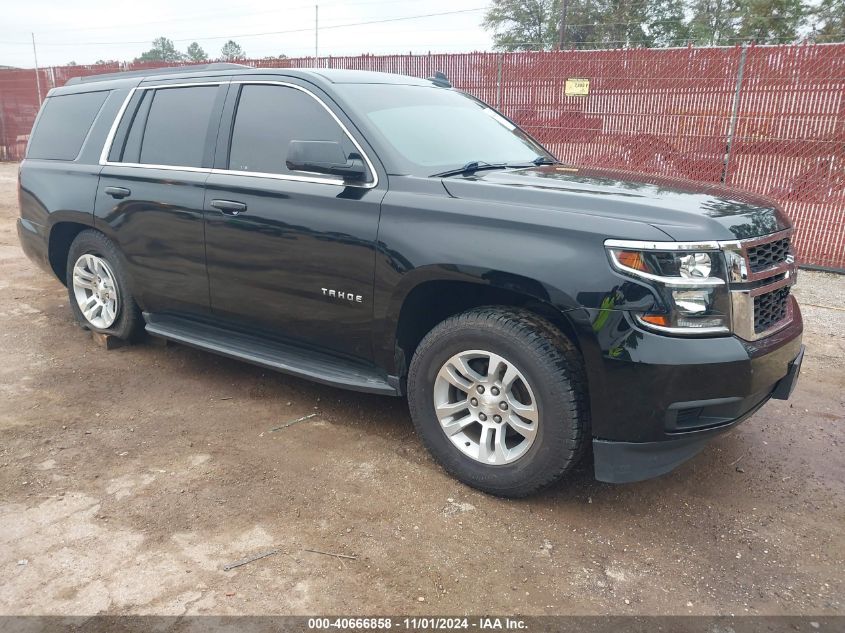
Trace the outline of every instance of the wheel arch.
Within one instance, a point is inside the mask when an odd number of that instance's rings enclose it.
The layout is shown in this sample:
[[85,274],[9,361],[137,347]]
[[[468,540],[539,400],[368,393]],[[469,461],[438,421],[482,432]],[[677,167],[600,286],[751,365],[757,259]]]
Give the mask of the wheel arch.
[[84,230],[94,229],[94,225],[79,221],[78,216],[71,219],[57,219],[50,226],[48,240],[48,261],[53,272],[63,285],[67,285],[67,261],[71,245],[76,237]]
[[536,280],[512,274],[490,271],[475,276],[467,270],[417,270],[411,279],[407,276],[393,294],[387,312],[383,337],[377,351],[377,357],[399,380],[403,387],[411,357],[424,336],[439,323],[451,316],[473,308],[491,305],[511,306],[527,310],[547,320],[580,349],[584,343],[583,324],[587,319],[586,312],[565,294]]

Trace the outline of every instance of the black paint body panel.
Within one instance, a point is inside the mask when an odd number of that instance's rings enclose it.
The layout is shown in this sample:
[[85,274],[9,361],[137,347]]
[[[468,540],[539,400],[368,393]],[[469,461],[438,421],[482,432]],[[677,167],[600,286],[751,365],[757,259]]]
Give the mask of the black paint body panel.
[[[331,186],[230,174],[212,174],[207,183],[205,213],[207,266],[213,311],[220,317],[261,328],[304,343],[367,359],[371,359],[372,317],[372,286],[375,244],[383,189],[352,190]],[[223,198],[245,203],[247,211],[232,218],[209,206],[209,200]],[[363,297],[361,302],[332,298],[322,292],[323,288],[343,291]]]
[[[659,301],[649,285],[611,270],[603,244],[608,238],[659,241],[735,240],[770,233],[790,226],[780,210],[767,200],[725,188],[610,171],[556,166],[490,171],[444,179],[407,174],[385,162],[390,153],[344,103],[343,86],[349,72],[243,69],[101,82],[95,89],[111,91],[76,161],[25,160],[21,165],[19,234],[27,255],[49,267],[50,230],[62,221],[97,227],[114,240],[125,256],[133,295],[152,318],[194,319],[212,328],[270,341],[279,349],[291,342],[384,378],[398,394],[409,358],[396,342],[406,298],[427,284],[451,281],[507,292],[556,317],[576,339],[587,369],[593,436],[602,443],[665,443],[668,452],[679,438],[666,417],[680,403],[712,401],[713,410],[736,421],[767,399],[800,351],[801,313],[789,328],[752,345],[735,337],[673,338],[645,331],[633,323],[629,310],[645,311]],[[98,164],[107,134],[130,89],[140,84],[247,81],[285,81],[310,89],[343,122],[373,162],[377,183],[372,189],[225,173],[225,158],[234,107],[231,88],[221,87],[218,133],[210,126],[202,167],[193,171]],[[244,215],[228,216],[210,205],[220,198],[246,204]],[[327,297],[322,288],[361,295],[362,302]],[[104,193],[107,186],[127,187],[132,194],[119,201]],[[51,95],[93,90],[92,83],[51,90]],[[386,79],[381,74],[368,80],[426,83],[412,78]],[[696,435],[707,438],[731,424]]]
[[[143,310],[151,312],[175,312],[182,311],[207,313],[210,308],[205,252],[203,207],[205,182],[209,174],[200,172],[151,169],[107,165],[102,169],[95,207],[95,226],[117,243],[126,260],[135,298]],[[110,186],[119,186],[131,190],[130,196],[117,201],[103,191]]]

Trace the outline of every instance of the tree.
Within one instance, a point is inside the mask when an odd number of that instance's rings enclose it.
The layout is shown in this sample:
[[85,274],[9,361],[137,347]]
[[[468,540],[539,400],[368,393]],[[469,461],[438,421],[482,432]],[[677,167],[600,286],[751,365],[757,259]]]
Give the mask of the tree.
[[[819,41],[843,41],[845,37],[845,2],[841,0],[494,0],[484,18],[483,27],[493,32],[494,45],[499,51],[548,50],[558,47],[559,37],[563,48],[614,47],[658,47],[682,45],[689,41],[702,45],[731,45],[741,41],[754,41],[760,43],[780,43],[798,39],[807,28],[807,17],[812,16],[815,21],[814,33]],[[817,9],[809,9],[807,2],[819,2]]]
[[690,38],[690,28],[685,16],[686,4],[683,0],[658,0],[653,2],[646,3],[646,17],[647,36],[644,45],[650,47],[680,46],[685,44]]
[[773,44],[784,43],[798,39],[798,31],[803,24],[808,11],[802,0],[745,0],[738,30],[738,36],[744,40],[752,40],[758,43],[769,43]]
[[500,50],[517,51],[550,49],[557,41],[560,7],[559,0],[494,0],[485,15],[482,25],[485,29],[493,31],[494,47]]
[[[666,46],[685,41],[690,32],[685,20],[685,0],[566,0],[565,19],[562,42],[563,48],[638,46]],[[562,0],[494,0],[484,19],[483,26],[494,31],[494,45],[501,50],[545,50],[557,47],[560,35]]]
[[840,0],[822,0],[818,7],[812,12],[812,16],[814,35],[814,39],[819,42],[841,42],[845,41],[845,4]]
[[688,8],[692,16],[689,23],[691,39],[697,44],[718,45],[727,45],[735,42],[739,25],[740,5],[741,0],[693,0]]
[[[601,12],[607,0],[568,0],[566,12],[566,21],[563,34],[563,48],[582,48],[587,46],[591,43],[600,41],[603,37],[601,23],[603,19]],[[556,28],[559,34],[560,8],[557,15]]]
[[184,61],[185,55],[177,50],[172,40],[165,37],[160,37],[153,40],[151,49],[141,54],[141,56],[135,59],[135,62],[177,62]]
[[232,40],[228,40],[223,46],[221,50],[221,59],[225,61],[234,61],[244,59],[246,55],[244,51],[239,44]]
[[208,57],[206,53],[202,47],[196,42],[192,42],[187,49],[187,57],[189,60],[194,62],[207,61]]

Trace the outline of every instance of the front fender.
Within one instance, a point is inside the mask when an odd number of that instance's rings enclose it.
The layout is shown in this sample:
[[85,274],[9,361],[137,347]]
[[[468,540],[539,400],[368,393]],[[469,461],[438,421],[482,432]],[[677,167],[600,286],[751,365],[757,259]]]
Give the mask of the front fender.
[[[452,295],[444,301],[453,307],[452,314],[480,304],[501,302],[507,305],[526,306],[562,327],[571,336],[577,329],[590,334],[589,313],[578,305],[575,299],[562,290],[526,276],[504,271],[449,264],[432,264],[408,271],[390,291],[382,293],[382,300],[376,302],[374,353],[376,362],[394,375],[400,375],[407,361],[399,333],[400,324],[408,317],[407,311],[413,309],[421,311],[432,310],[436,313],[442,309],[420,301],[418,296],[413,300],[409,299],[419,291],[437,304],[444,295]],[[588,339],[583,343],[592,350],[595,346]],[[578,334],[578,344],[581,345],[582,336]]]

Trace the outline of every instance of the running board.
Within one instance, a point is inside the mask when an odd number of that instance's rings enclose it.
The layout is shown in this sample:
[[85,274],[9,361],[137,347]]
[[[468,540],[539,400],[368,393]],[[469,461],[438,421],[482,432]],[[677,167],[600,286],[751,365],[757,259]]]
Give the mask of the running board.
[[260,338],[207,323],[179,317],[144,313],[147,332],[152,335],[270,369],[328,385],[359,391],[387,395],[399,395],[397,389],[389,383],[386,376],[381,375],[374,367],[335,357],[325,353],[308,350],[277,341]]

